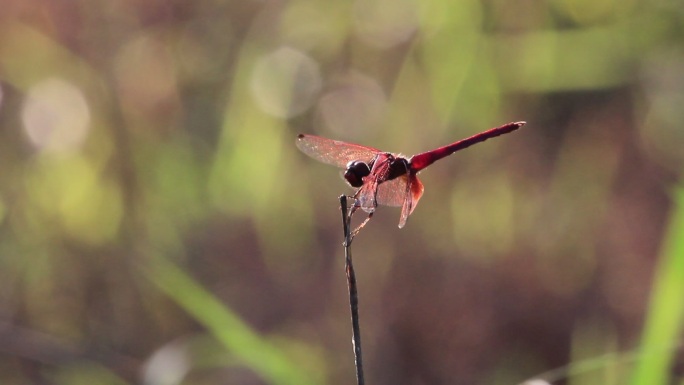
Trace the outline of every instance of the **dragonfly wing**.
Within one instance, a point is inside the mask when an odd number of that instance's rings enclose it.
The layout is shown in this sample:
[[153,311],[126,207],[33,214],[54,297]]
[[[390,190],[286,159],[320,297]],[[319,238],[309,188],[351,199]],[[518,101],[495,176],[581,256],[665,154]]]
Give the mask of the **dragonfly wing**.
[[357,202],[356,204],[360,207],[366,212],[370,213],[374,212],[377,206],[377,202],[376,193],[378,186],[377,180],[372,178],[364,178],[364,183],[362,187],[358,190],[355,196]]
[[401,176],[386,182],[382,183],[378,186],[377,197],[377,203],[380,205],[398,207],[402,206],[406,198],[406,190],[408,179],[406,175]]
[[340,167],[345,169],[349,162],[359,160],[368,163],[381,151],[374,148],[320,137],[312,135],[298,134],[296,146],[303,152],[309,156],[321,162]]
[[424,190],[424,186],[420,181],[415,174],[413,174],[407,177],[408,183],[404,192],[404,201],[402,207],[402,211],[399,224],[399,228],[403,228],[408,218],[413,211],[417,205],[422,195]]
[[370,213],[374,211],[378,204],[382,204],[380,201],[382,197],[380,190],[384,191],[387,178],[389,174],[391,165],[390,164],[391,155],[384,153],[376,154],[375,161],[369,175],[363,178],[363,184],[356,194],[356,198],[360,207],[365,211]]

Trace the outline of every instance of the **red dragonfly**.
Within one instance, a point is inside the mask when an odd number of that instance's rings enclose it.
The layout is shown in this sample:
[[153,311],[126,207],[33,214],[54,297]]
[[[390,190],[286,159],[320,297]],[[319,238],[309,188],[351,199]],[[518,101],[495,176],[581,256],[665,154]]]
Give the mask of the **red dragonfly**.
[[403,227],[416,206],[424,191],[423,185],[417,177],[418,172],[435,162],[455,152],[491,138],[515,131],[527,122],[521,121],[506,124],[480,133],[445,146],[407,158],[403,156],[386,152],[370,147],[338,141],[312,135],[298,134],[297,145],[302,152],[319,161],[346,169],[343,176],[350,186],[358,189],[353,197],[355,201],[353,209],[360,208],[369,214],[369,220],[378,205],[402,207],[399,228]]

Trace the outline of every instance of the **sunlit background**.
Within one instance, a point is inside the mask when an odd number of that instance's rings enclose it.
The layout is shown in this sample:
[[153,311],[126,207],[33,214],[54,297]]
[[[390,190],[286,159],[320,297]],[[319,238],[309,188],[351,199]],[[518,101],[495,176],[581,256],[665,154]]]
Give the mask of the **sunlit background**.
[[400,209],[382,207],[354,242],[367,384],[492,384],[608,384],[656,385],[682,383],[684,364],[678,357],[684,302],[684,191],[679,181],[684,160],[684,3],[673,0],[547,0],[165,1],[159,0],[89,1],[2,0],[0,15],[0,384],[236,384],[337,385],[355,383],[338,195],[351,192],[335,169],[308,158],[295,148],[296,133],[309,133],[413,155],[511,121],[527,120],[526,127],[441,160],[421,174],[426,193],[404,229],[397,229]]

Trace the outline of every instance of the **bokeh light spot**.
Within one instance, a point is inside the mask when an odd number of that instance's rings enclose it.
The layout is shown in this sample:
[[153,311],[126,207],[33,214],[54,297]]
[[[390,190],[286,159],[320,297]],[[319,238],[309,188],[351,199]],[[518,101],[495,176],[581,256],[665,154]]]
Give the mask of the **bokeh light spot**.
[[377,126],[383,122],[387,108],[387,98],[379,83],[374,79],[358,73],[352,73],[340,81],[337,86],[333,86],[332,90],[321,98],[318,108],[323,119],[328,128],[338,134],[356,134]]
[[520,385],[551,385],[550,383],[544,380],[538,379],[532,379],[534,380],[530,380],[526,381]]
[[77,87],[61,79],[51,78],[38,83],[29,89],[28,94],[21,113],[23,125],[30,141],[37,149],[60,152],[74,150],[80,147],[87,135],[90,127],[90,110],[83,94]]
[[415,1],[411,0],[361,0],[355,2],[354,9],[354,22],[356,33],[362,40],[370,45],[380,48],[389,48],[404,42],[408,40],[416,31],[418,24],[418,7]]
[[171,385],[180,384],[187,373],[190,369],[190,364],[185,346],[179,343],[172,343],[156,351],[144,366],[144,383],[152,385]]
[[[38,157],[32,165],[27,169],[25,182],[32,204],[43,213],[44,218],[51,218],[51,220],[45,220],[43,225],[64,233],[73,239],[77,239],[89,244],[100,244],[112,240],[118,232],[123,213],[123,207],[120,190],[116,184],[101,176],[92,163],[80,155],[46,154]],[[53,226],[56,222],[60,226]]]
[[[144,34],[126,43],[117,53],[115,61],[115,72],[117,87],[122,105],[123,113],[129,118],[137,118],[142,117],[146,119],[163,118],[168,119],[178,112],[177,105],[178,94],[177,89],[175,61],[166,44],[161,38],[150,34]],[[149,128],[149,124],[145,123],[140,126]]]
[[302,52],[289,47],[282,47],[258,59],[252,75],[250,84],[253,97],[260,108],[265,112],[271,115],[282,118],[289,118],[299,115],[310,107],[314,102],[322,87],[322,81],[318,63]]

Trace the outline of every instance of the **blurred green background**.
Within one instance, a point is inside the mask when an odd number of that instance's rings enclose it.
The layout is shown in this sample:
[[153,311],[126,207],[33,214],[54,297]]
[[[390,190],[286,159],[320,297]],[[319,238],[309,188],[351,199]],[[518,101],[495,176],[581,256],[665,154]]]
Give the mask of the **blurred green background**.
[[668,0],[424,1],[413,0],[171,1],[156,0],[92,1],[2,0],[0,15],[0,384],[352,384],[354,377],[338,196],[349,191],[335,169],[307,158],[293,145],[297,133],[305,132],[413,155],[510,121],[527,120],[525,128],[451,156],[421,173],[426,193],[404,229],[398,230],[399,209],[382,207],[354,243],[367,380],[369,384],[514,384],[539,376],[554,384],[618,384],[651,385],[681,383],[684,362],[678,357],[684,288],[684,193],[679,182],[684,160],[684,2]]

